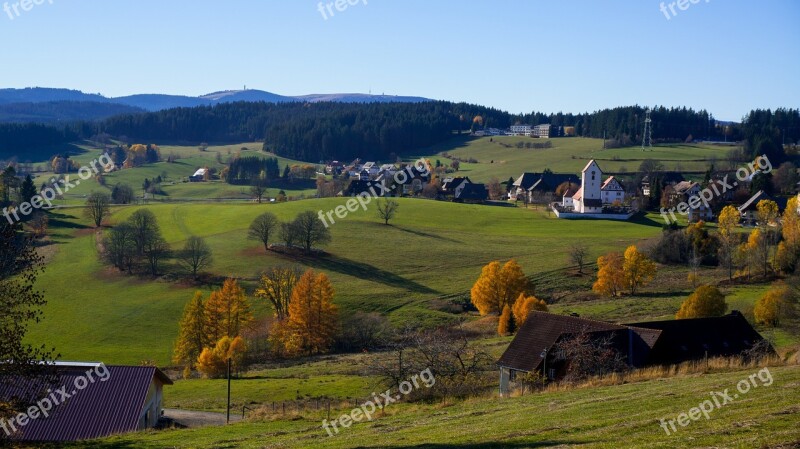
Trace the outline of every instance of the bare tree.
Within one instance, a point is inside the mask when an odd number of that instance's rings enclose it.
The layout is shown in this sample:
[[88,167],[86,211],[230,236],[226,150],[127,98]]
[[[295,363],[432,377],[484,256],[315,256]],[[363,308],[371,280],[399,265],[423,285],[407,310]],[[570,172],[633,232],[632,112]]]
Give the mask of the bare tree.
[[489,181],[487,185],[490,200],[500,200],[506,194],[505,189],[503,189],[500,183],[498,178],[492,177]]
[[577,243],[572,245],[569,253],[569,259],[572,264],[577,265],[579,269],[579,273],[583,274],[583,269],[586,264],[586,260],[589,252],[587,247],[581,243]]
[[211,248],[207,244],[204,239],[200,237],[193,236],[188,239],[184,248],[180,253],[179,259],[179,263],[196,279],[199,271],[210,266],[213,261]]
[[100,192],[92,192],[87,199],[86,204],[85,215],[92,220],[96,227],[100,227],[105,217],[110,214],[110,207],[111,199],[108,194]]
[[255,179],[252,183],[250,191],[251,195],[256,198],[258,203],[261,204],[264,196],[267,192],[266,186],[264,181],[260,179]]
[[302,272],[299,267],[284,268],[280,267],[274,267],[263,274],[259,285],[255,293],[257,297],[267,300],[272,304],[275,316],[278,320],[282,320],[288,317],[288,310],[293,290],[301,276]]
[[276,216],[269,212],[263,214],[256,217],[250,226],[248,236],[249,239],[258,241],[263,244],[266,251],[269,251],[269,244],[270,238],[274,236],[278,231],[280,226],[280,222]]
[[399,208],[399,204],[397,201],[388,199],[383,199],[378,201],[377,207],[378,215],[384,222],[385,225],[388,225],[390,220],[395,217]]
[[570,382],[580,381],[593,376],[597,376],[625,370],[628,368],[624,357],[614,346],[614,340],[612,332],[604,335],[593,334],[583,331],[579,333],[567,336],[554,345],[551,351],[554,366],[562,366],[565,370],[564,380]]
[[154,276],[158,276],[160,263],[171,256],[171,250],[164,238],[158,235],[146,242],[144,250],[144,256],[149,266],[151,274]]
[[306,211],[299,214],[295,219],[292,226],[297,238],[307,253],[310,253],[315,245],[328,244],[331,240],[331,235],[329,229],[318,219],[317,215],[310,211]]

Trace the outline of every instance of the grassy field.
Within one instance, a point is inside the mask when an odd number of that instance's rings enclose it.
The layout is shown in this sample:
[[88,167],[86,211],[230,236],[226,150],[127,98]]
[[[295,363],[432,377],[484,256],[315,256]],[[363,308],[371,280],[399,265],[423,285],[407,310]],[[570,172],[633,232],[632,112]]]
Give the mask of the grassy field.
[[769,376],[755,379],[758,385],[721,407],[710,412],[708,421],[702,416],[668,436],[659,424],[662,419],[674,419],[711,397],[709,392],[729,389],[732,395],[740,381],[757,372],[756,368],[725,373],[692,375],[619,385],[543,393],[504,399],[489,397],[447,404],[419,405],[399,404],[387,409],[370,422],[356,423],[330,438],[322,428],[320,418],[313,413],[267,422],[247,422],[223,427],[151,432],[71,445],[76,448],[324,448],[453,448],[474,449],[560,447],[613,448],[686,448],[709,447],[744,448],[794,448],[800,441],[800,429],[797,425],[799,410],[796,391],[800,383],[800,367],[769,367]]
[[[189,200],[193,201],[227,199],[246,200],[250,198],[248,186],[233,186],[221,181],[215,181],[204,183],[190,183],[187,178],[194,174],[198,168],[208,167],[221,170],[230,158],[238,154],[242,156],[255,155],[263,157],[276,157],[282,171],[284,166],[304,163],[280,157],[261,151],[262,143],[243,143],[234,145],[210,146],[204,152],[195,146],[160,145],[162,157],[165,161],[171,154],[179,158],[173,163],[161,162],[111,173],[105,176],[106,186],[102,186],[94,179],[87,180],[71,190],[61,199],[54,202],[58,205],[82,205],[87,195],[93,191],[109,191],[115,184],[122,183],[130,185],[138,196],[142,195],[141,187],[145,179],[153,179],[161,175],[164,181],[162,185],[165,195],[158,195],[150,201]],[[274,198],[282,188],[289,196],[313,196],[317,191],[313,180],[299,180],[294,183],[284,183],[269,189],[268,194]],[[86,143],[74,146],[73,151],[81,153],[70,157],[82,166],[90,163],[101,155],[101,150]],[[52,177],[52,172],[37,173],[35,181],[37,185]],[[72,180],[76,179],[77,175],[71,175]]]
[[705,171],[712,160],[722,160],[731,148],[722,146],[675,144],[655,146],[652,151],[642,151],[640,147],[632,147],[603,150],[603,139],[577,138],[563,138],[549,139],[554,147],[547,149],[516,149],[517,142],[544,143],[545,139],[535,139],[524,137],[460,137],[449,142],[429,149],[419,154],[434,161],[438,159],[444,164],[449,164],[449,160],[440,155],[445,152],[465,160],[473,157],[478,163],[461,163],[458,175],[467,176],[477,182],[484,182],[495,176],[502,182],[507,180],[510,176],[515,178],[524,172],[541,172],[548,168],[555,172],[568,173],[579,173],[590,159],[596,159],[603,170],[608,173],[628,173],[637,171],[642,161],[646,159],[661,160],[667,170]]
[[[458,316],[432,309],[430,300],[469,289],[486,262],[516,258],[529,275],[566,266],[565,249],[576,240],[589,244],[593,256],[659,234],[660,228],[654,217],[627,223],[604,221],[560,221],[543,212],[512,207],[467,205],[401,198],[399,215],[390,227],[379,222],[372,204],[367,212],[359,210],[331,227],[333,238],[326,257],[293,259],[277,254],[268,254],[255,242],[246,240],[246,230],[253,218],[268,210],[287,221],[303,210],[326,211],[346,201],[342,199],[324,199],[265,205],[247,204],[163,204],[146,206],[156,214],[165,238],[177,250],[191,234],[205,237],[214,252],[213,274],[241,277],[250,292],[260,273],[272,266],[296,263],[328,273],[337,291],[336,300],[345,313],[357,310],[384,312],[394,323],[419,322],[431,325],[453,321]],[[155,279],[123,276],[99,262],[95,235],[76,209],[67,209],[51,223],[55,243],[46,248],[53,255],[39,284],[49,299],[43,322],[31,328],[30,341],[56,345],[66,359],[102,360],[108,363],[136,363],[148,359],[167,365],[180,314],[196,288]],[[115,210],[112,221],[121,222],[138,208],[128,207]],[[266,314],[266,306],[256,302],[257,310]],[[208,292],[209,286],[202,286],[198,289]]]

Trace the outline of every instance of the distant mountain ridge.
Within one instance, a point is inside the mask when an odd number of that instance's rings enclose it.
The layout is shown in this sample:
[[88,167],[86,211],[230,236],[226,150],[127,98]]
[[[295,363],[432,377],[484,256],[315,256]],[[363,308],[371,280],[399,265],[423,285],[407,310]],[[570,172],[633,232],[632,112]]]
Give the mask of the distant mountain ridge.
[[[77,107],[68,103],[73,102],[120,105],[150,111],[157,111],[179,107],[192,107],[234,102],[270,102],[274,103],[291,102],[321,102],[364,103],[419,103],[433,100],[421,97],[360,94],[347,93],[337,94],[315,94],[299,96],[285,96],[261,90],[238,90],[220,91],[197,97],[160,94],[141,94],[112,98],[97,94],[91,94],[68,89],[34,87],[22,89],[0,89],[0,109],[8,105],[13,105],[16,110],[25,109],[24,105],[44,103],[49,103],[55,105],[47,108],[51,114],[45,118],[49,121],[56,121],[74,118],[69,113],[59,117],[57,104],[68,105],[73,112]],[[86,112],[90,118],[98,118],[102,113]],[[112,111],[107,106],[105,111]],[[81,109],[90,109],[85,106]]]

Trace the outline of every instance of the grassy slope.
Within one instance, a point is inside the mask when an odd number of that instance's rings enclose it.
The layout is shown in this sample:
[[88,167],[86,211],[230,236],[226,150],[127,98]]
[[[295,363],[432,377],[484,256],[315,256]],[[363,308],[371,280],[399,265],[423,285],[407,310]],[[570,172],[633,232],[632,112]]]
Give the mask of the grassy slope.
[[489,398],[472,400],[450,406],[396,405],[372,422],[355,424],[334,437],[327,437],[317,416],[297,420],[234,424],[226,427],[146,433],[75,445],[81,448],[267,448],[343,448],[366,447],[399,448],[462,448],[467,449],[560,447],[613,448],[625,447],[650,448],[728,447],[735,448],[776,447],[781,443],[800,443],[800,429],[797,425],[800,409],[797,404],[797,389],[800,384],[800,367],[769,368],[774,382],[769,386],[759,386],[710,414],[710,421],[701,418],[668,437],[659,424],[661,419],[672,419],[709,398],[709,392],[730,389],[732,395],[738,382],[756,371],[755,369],[734,372],[663,379],[623,385],[530,395],[508,399]]
[[[516,258],[528,274],[566,266],[565,250],[573,241],[582,240],[590,245],[593,256],[660,233],[660,227],[650,218],[636,223],[564,221],[548,217],[544,212],[508,207],[477,206],[419,200],[402,199],[399,215],[391,227],[378,223],[373,204],[367,212],[358,211],[331,227],[334,241],[327,249],[330,257],[303,260],[303,265],[328,272],[337,291],[336,300],[345,311],[363,310],[385,312],[395,321],[445,322],[455,316],[429,309],[429,299],[469,289],[485,264],[492,260]],[[72,228],[85,225],[86,220],[67,214],[53,223],[58,244],[56,253],[39,283],[49,298],[44,321],[31,329],[30,341],[55,344],[67,359],[103,360],[109,363],[136,363],[149,358],[162,365],[167,363],[181,312],[194,289],[163,282],[121,276],[98,262],[92,231]],[[246,228],[255,216],[269,210],[285,221],[304,210],[327,210],[344,203],[344,199],[321,199],[273,205],[172,204],[148,206],[157,216],[164,235],[173,248],[180,248],[190,234],[205,237],[216,255],[211,272],[253,280],[268,267],[294,262],[276,254],[267,254],[254,242],[246,240]],[[125,220],[137,207],[116,210],[113,221]],[[253,282],[244,282],[252,292]]]
[[[515,178],[525,171],[541,172],[548,167],[555,172],[572,173],[579,173],[590,159],[597,159],[602,169],[607,172],[632,172],[638,170],[642,160],[650,158],[662,161],[666,168],[672,170],[679,168],[690,171],[705,171],[709,162],[705,159],[723,159],[730,148],[701,145],[688,145],[680,144],[657,146],[651,151],[644,152],[638,147],[602,150],[602,139],[574,138],[551,139],[554,148],[546,149],[518,149],[514,146],[519,142],[541,143],[545,140],[520,137],[488,137],[482,138],[461,137],[427,150],[421,153],[433,161],[438,159],[445,165],[450,161],[440,156],[443,151],[462,159],[475,158],[478,164],[461,163],[459,175],[468,176],[476,182],[488,181],[492,177],[496,177],[501,181],[505,181],[511,176]],[[500,144],[510,145],[514,148],[506,148]]]
[[[278,157],[262,152],[260,143],[245,143],[220,146],[211,146],[205,151],[200,151],[198,147],[165,145],[160,147],[163,159],[171,155],[176,155],[181,158],[174,163],[163,162],[115,172],[106,176],[107,187],[100,186],[94,179],[85,181],[65,195],[65,199],[55,201],[59,205],[82,205],[86,196],[93,191],[109,191],[116,183],[127,183],[141,196],[141,187],[145,178],[153,179],[161,175],[165,180],[162,187],[167,196],[158,196],[157,199],[182,199],[199,200],[225,198],[233,198],[246,199],[250,198],[248,186],[232,186],[224,182],[194,183],[182,182],[200,168],[207,166],[221,170],[225,165],[217,162],[218,153],[224,163],[234,154]],[[313,180],[268,189],[268,194],[275,196],[282,187],[289,195],[312,195],[316,192]],[[77,146],[84,152],[71,158],[80,164],[85,166],[100,156],[101,151],[86,144]],[[303,162],[277,157],[282,171],[285,165],[300,164]],[[53,176],[52,173],[39,173],[35,182],[38,184]],[[78,177],[73,174],[70,179],[74,180]]]

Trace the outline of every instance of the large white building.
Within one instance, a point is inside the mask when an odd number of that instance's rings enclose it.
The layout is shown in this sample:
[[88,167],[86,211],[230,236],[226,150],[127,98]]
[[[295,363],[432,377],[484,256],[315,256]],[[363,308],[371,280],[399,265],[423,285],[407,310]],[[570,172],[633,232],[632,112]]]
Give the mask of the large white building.
[[532,131],[532,127],[529,125],[512,125],[510,129],[511,134],[517,136],[531,136]]
[[603,173],[599,166],[595,160],[591,160],[581,172],[581,177],[580,188],[575,192],[567,191],[564,196],[562,202],[562,207],[570,209],[575,213],[586,214],[598,214],[602,213],[604,205],[612,205],[616,203],[622,204],[625,199],[625,192],[623,187],[619,181],[614,177],[610,177],[603,182]]

